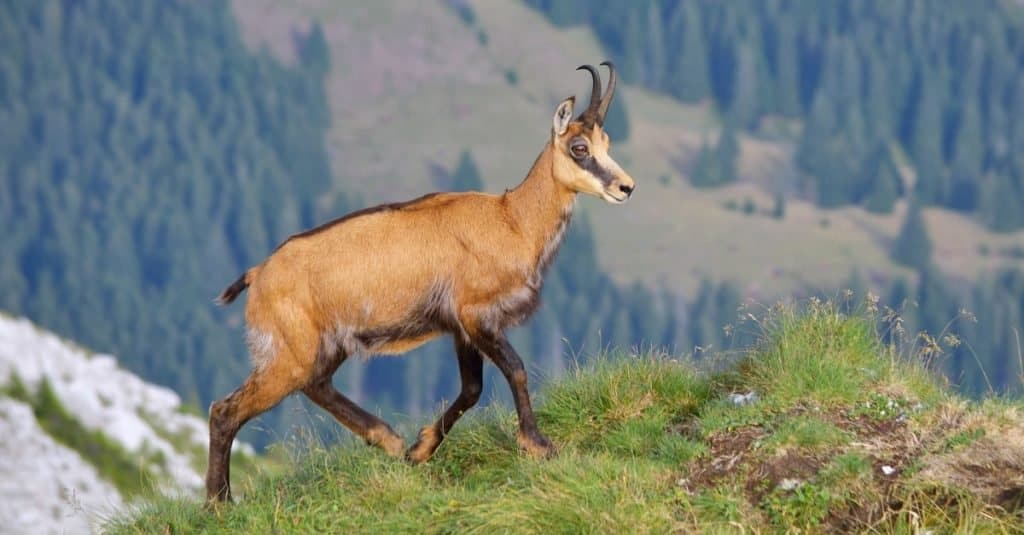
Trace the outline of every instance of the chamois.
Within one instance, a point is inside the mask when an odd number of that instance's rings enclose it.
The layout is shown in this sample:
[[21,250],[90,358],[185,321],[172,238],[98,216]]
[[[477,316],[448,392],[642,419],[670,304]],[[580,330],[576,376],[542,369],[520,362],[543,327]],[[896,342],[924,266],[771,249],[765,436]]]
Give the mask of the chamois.
[[230,501],[229,465],[231,444],[241,426],[298,390],[367,442],[398,458],[403,455],[403,439],[386,423],[358,406],[334,388],[330,378],[347,357],[358,354],[401,354],[445,333],[453,336],[461,380],[461,393],[434,424],[423,428],[404,456],[412,464],[428,460],[458,418],[478,402],[482,389],[482,369],[485,358],[497,366],[510,385],[519,422],[517,444],[529,455],[543,457],[555,452],[552,443],[539,432],[532,412],[523,362],[508,341],[503,331],[524,321],[538,307],[543,274],[554,257],[570,220],[577,192],[594,195],[616,205],[625,202],[635,189],[634,180],[608,155],[609,139],[602,126],[615,91],[616,75],[612,62],[604,62],[610,77],[603,99],[599,71],[589,64],[579,67],[590,72],[593,83],[589,107],[573,120],[574,96],[560,102],[555,111],[549,140],[522,183],[498,196],[476,192],[430,194],[411,201],[364,209],[286,239],[263,263],[249,269],[218,297],[219,304],[232,303],[247,287],[250,291],[246,308],[247,341],[254,368],[239,389],[210,406],[210,443],[206,486],[208,501]]

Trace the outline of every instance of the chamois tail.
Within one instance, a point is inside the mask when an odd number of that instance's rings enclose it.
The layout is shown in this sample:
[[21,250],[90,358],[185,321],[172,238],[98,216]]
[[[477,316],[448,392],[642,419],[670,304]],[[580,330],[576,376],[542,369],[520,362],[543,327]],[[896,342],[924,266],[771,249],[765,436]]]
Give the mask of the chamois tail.
[[216,304],[224,306],[233,302],[242,292],[246,290],[258,273],[258,267],[254,267],[248,270],[222,292],[215,300]]

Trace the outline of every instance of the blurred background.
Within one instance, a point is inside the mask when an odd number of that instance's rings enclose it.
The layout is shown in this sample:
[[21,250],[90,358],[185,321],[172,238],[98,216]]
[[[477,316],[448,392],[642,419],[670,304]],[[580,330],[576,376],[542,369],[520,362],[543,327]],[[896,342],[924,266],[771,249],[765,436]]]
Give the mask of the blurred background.
[[[242,335],[244,305],[216,308],[211,298],[290,235],[355,209],[444,189],[500,192],[519,183],[546,141],[555,104],[570,94],[589,99],[589,76],[575,67],[613,59],[623,77],[608,123],[615,157],[638,182],[637,194],[623,207],[581,197],[569,236],[547,278],[541,311],[512,337],[538,383],[608,349],[661,348],[676,356],[740,351],[753,334],[738,308],[815,294],[861,303],[870,291],[902,314],[908,334],[926,330],[944,345],[939,367],[969,395],[1020,390],[1019,332],[1024,326],[1024,6],[1021,2],[892,0],[887,2],[595,0],[434,1],[222,0],[200,1],[35,0],[0,2],[0,234],[0,307],[93,351],[115,354],[121,366],[177,393],[199,412],[234,389],[250,370]],[[406,356],[345,363],[335,380],[343,392],[395,422],[422,421],[459,392],[457,367],[446,339]],[[260,448],[304,426],[337,427],[294,397],[247,428],[242,437]],[[507,386],[489,369],[485,390],[491,398],[506,396]],[[939,336],[955,331],[961,343]]]

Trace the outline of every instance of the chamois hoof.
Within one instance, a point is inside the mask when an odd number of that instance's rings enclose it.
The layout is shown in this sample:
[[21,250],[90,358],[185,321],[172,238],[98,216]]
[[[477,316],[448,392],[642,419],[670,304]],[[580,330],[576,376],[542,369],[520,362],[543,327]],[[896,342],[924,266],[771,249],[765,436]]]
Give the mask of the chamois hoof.
[[367,443],[380,448],[390,456],[396,458],[401,458],[404,452],[404,440],[388,426],[383,426],[370,431],[366,438]]
[[431,426],[421,429],[416,442],[406,451],[405,456],[406,460],[412,464],[416,465],[421,464],[430,459],[440,442],[440,438],[435,429]]
[[216,496],[208,497],[204,504],[204,510],[210,513],[218,514],[222,510],[231,506],[234,505],[234,500],[230,495],[226,497]]
[[525,452],[526,454],[535,459],[547,459],[552,457],[557,454],[557,450],[550,440],[539,434],[528,435],[521,432],[517,434],[517,442],[521,451]]

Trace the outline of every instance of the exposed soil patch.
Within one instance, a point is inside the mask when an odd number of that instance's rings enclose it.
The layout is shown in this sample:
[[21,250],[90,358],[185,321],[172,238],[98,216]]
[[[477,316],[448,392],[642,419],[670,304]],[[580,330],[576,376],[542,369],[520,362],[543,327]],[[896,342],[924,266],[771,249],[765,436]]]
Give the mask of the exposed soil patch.
[[906,427],[906,423],[904,419],[897,418],[889,419],[875,419],[863,415],[851,416],[842,410],[835,421],[836,425],[843,429],[854,433],[860,437],[884,437],[897,432]]
[[747,426],[741,428],[712,434],[708,439],[709,445],[709,459],[704,458],[691,461],[688,466],[685,488],[692,492],[712,487],[717,483],[734,474],[742,467],[746,465],[748,458],[753,457],[754,443],[770,435],[762,426]]
[[781,455],[777,455],[758,464],[746,474],[746,482],[745,486],[750,502],[755,505],[761,502],[764,496],[788,480],[802,482],[806,481],[813,477],[827,462],[829,455],[823,454],[813,455],[803,451],[789,451]]
[[[825,449],[789,447],[774,455],[760,445],[771,436],[772,424],[752,425],[714,433],[704,438],[709,453],[687,464],[681,486],[693,494],[726,483],[742,486],[747,502],[760,509],[772,493],[796,492],[802,485],[827,485],[832,497],[827,516],[820,521],[825,532],[852,532],[878,526],[897,516],[922,514],[921,506],[954,512],[963,496],[974,496],[990,506],[1024,516],[1024,426],[1016,425],[994,430],[986,425],[987,434],[972,442],[963,442],[965,423],[960,410],[940,408],[939,417],[932,425],[925,427],[911,425],[903,414],[887,418],[877,418],[844,410],[827,410],[800,406],[778,417],[783,418],[812,414],[849,434],[847,443]],[[852,494],[821,479],[820,475],[838,455],[854,453],[865,457],[870,464],[870,476],[865,474],[853,484],[858,487]],[[673,430],[699,440],[701,436],[691,423]],[[952,437],[958,437],[955,448],[949,446]]]
[[1024,502],[1024,429],[1015,426],[993,432],[958,451],[932,455],[924,459],[919,477],[924,481],[932,481],[966,488],[989,503],[999,506],[1009,511],[1020,511]]

